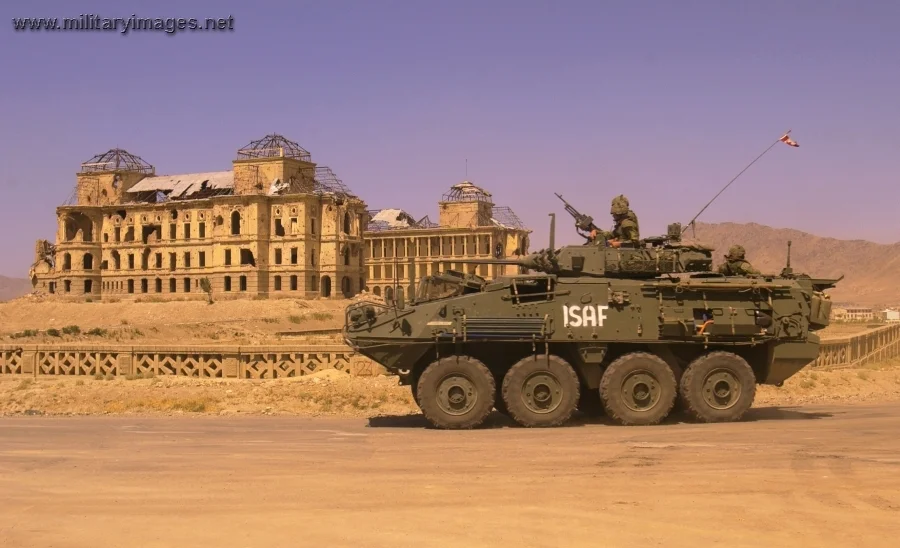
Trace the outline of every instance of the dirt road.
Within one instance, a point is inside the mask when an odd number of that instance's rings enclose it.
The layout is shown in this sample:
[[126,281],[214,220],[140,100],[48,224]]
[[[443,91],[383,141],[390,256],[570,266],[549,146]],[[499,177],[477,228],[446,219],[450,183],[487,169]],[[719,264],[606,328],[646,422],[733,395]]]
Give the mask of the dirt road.
[[492,417],[493,428],[464,432],[430,431],[419,416],[375,419],[324,419],[264,417],[135,418],[131,417],[9,418],[0,419],[0,547],[131,547],[412,546],[669,546],[895,546],[900,524],[900,405],[752,409],[746,422],[722,425],[671,424],[658,427],[618,427],[596,422],[549,430],[528,430],[509,426],[501,416]]

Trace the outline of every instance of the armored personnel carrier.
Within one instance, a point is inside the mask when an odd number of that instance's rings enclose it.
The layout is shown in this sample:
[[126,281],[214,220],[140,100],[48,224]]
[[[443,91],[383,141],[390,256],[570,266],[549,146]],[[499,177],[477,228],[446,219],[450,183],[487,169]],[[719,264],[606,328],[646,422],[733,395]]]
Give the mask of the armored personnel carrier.
[[[487,260],[470,262],[519,265],[523,273],[490,280],[453,270],[424,278],[410,301],[363,302],[346,307],[344,337],[350,347],[380,364],[409,386],[426,419],[437,428],[460,429],[478,427],[495,408],[525,427],[551,427],[566,423],[577,409],[601,404],[607,415],[622,425],[653,425],[663,420],[677,403],[699,422],[737,421],[752,405],[757,384],[780,385],[818,357],[820,338],[815,332],[829,325],[831,302],[825,292],[841,279],[817,279],[791,271],[789,245],[787,266],[780,274],[751,277],[728,277],[712,272],[712,248],[683,242],[681,224],[669,225],[666,236],[645,239],[632,246],[611,247],[603,240],[553,249],[553,227],[551,223],[551,247],[516,260]],[[592,221],[566,204],[580,232],[593,226]]]

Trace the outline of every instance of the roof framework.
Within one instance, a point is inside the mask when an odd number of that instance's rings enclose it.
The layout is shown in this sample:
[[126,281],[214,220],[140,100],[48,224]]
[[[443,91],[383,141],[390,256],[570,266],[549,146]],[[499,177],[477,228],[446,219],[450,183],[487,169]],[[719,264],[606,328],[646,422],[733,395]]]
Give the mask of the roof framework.
[[503,226],[520,230],[526,230],[525,224],[521,220],[511,208],[506,206],[496,206],[492,208],[492,218]]
[[315,172],[315,192],[324,194],[329,193],[341,196],[353,196],[353,194],[345,184],[336,175],[328,166],[317,166]]
[[153,166],[138,156],[132,154],[123,149],[115,148],[101,154],[96,155],[87,161],[81,164],[81,173],[125,171],[149,174],[153,174],[155,170]]
[[250,143],[237,151],[237,159],[242,160],[260,158],[267,158],[284,157],[291,158],[307,162],[312,162],[311,154],[297,143],[290,140],[278,134],[273,133]]
[[468,181],[463,182],[452,186],[449,191],[442,196],[442,202],[483,202],[492,203],[492,194]]

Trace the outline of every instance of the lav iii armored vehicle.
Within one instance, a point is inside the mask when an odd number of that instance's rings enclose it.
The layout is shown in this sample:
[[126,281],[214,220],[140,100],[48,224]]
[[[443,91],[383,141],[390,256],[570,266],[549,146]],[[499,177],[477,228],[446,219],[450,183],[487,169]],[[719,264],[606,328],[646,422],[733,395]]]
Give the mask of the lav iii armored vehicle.
[[[712,248],[682,242],[680,224],[669,225],[667,236],[643,239],[637,247],[610,247],[605,240],[553,249],[553,225],[551,221],[551,247],[516,260],[487,260],[470,262],[517,265],[532,272],[489,280],[453,270],[424,278],[410,302],[358,303],[346,308],[344,337],[348,345],[400,377],[401,384],[408,384],[426,419],[437,428],[458,429],[478,427],[495,407],[524,427],[558,426],[568,421],[577,409],[602,406],[608,416],[623,425],[648,425],[660,423],[677,404],[700,422],[737,421],[752,405],[757,384],[779,385],[817,358],[820,340],[815,331],[827,327],[832,303],[824,291],[839,282],[792,273],[789,246],[787,267],[777,276],[727,277],[712,272]],[[581,234],[594,226],[592,220],[566,204]]]

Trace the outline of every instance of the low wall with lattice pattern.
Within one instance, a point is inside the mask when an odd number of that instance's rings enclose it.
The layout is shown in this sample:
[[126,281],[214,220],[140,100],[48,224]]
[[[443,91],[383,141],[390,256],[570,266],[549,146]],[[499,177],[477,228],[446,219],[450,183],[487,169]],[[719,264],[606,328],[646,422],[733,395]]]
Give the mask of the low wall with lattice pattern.
[[211,346],[207,347],[195,346],[176,347],[170,346],[115,347],[60,344],[56,345],[0,346],[0,374],[44,376],[118,376],[141,375],[165,376],[170,375],[203,378],[270,379],[299,376],[330,369],[358,376],[378,375],[384,372],[381,367],[343,345],[301,347],[297,346],[257,346],[243,347]]
[[848,367],[854,365],[861,365],[885,360],[900,357],[900,324],[891,324],[858,334],[844,337],[824,339],[817,359],[812,367]]

